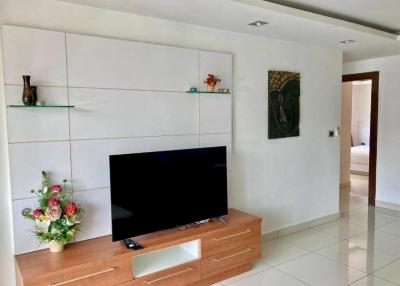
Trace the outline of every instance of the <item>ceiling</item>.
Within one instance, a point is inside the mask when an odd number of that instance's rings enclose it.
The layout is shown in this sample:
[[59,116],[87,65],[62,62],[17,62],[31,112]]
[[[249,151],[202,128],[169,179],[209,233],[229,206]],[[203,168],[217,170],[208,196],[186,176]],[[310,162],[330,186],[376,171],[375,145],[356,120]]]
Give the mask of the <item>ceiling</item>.
[[400,0],[267,0],[271,2],[323,15],[356,23],[373,28],[392,33],[400,34]]
[[[400,0],[273,0],[277,1],[284,1],[292,5],[302,5],[302,9],[295,8],[262,0],[115,0],[61,0],[68,2],[147,16],[248,34],[265,37],[344,49],[344,61],[351,61],[400,54],[400,36],[392,31],[399,31],[400,23],[400,17],[394,12],[400,12]],[[343,13],[346,17],[359,18],[364,22],[369,22],[368,26],[343,20],[338,17],[330,17],[304,10],[305,4],[314,9],[328,10],[338,15]],[[269,25],[258,27],[249,26],[248,24],[257,20],[269,21]],[[355,40],[355,43],[345,45],[338,42],[349,39]],[[367,7],[360,8],[356,6],[361,3]],[[369,26],[379,26],[384,28],[376,29]]]

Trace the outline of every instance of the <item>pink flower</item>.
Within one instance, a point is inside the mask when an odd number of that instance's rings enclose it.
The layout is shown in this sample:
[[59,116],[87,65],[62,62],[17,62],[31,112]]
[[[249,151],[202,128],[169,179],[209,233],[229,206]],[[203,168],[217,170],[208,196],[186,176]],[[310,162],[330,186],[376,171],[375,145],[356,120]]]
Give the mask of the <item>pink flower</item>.
[[33,215],[36,219],[37,218],[43,214],[42,210],[40,209],[36,209],[33,211]]
[[51,190],[53,193],[57,193],[61,191],[61,186],[59,185],[53,185],[51,186]]
[[51,221],[55,221],[59,219],[61,217],[62,211],[61,207],[58,205],[54,205],[56,206],[49,206],[46,210],[45,214]]
[[59,200],[56,198],[51,198],[50,200],[49,198],[48,205],[51,206],[57,206],[59,204]]
[[74,202],[68,202],[65,208],[65,212],[68,216],[72,216],[72,215],[76,214],[77,210],[77,204]]

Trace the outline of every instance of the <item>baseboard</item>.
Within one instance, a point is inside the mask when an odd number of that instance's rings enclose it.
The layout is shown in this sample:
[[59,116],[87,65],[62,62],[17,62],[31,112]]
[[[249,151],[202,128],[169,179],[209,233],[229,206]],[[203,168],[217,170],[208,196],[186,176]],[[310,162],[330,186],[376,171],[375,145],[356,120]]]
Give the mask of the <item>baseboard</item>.
[[378,207],[395,211],[400,212],[400,205],[398,204],[390,203],[382,201],[375,200],[377,201],[375,203],[376,207]]
[[351,182],[349,179],[349,181],[341,183],[340,184],[340,188],[350,188],[351,186]]
[[272,232],[263,233],[262,238],[264,242],[267,241],[273,240],[291,234],[301,231],[309,229],[317,226],[323,224],[337,220],[340,218],[340,212],[336,212],[336,213],[324,216],[317,218],[304,222],[286,227],[272,231]]

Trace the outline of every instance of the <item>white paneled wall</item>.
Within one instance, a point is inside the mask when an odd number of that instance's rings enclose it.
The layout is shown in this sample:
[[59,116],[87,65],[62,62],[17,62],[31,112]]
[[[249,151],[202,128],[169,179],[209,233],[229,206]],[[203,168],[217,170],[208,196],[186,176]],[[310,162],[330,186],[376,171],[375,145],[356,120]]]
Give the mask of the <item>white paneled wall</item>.
[[199,76],[198,71],[199,51],[127,41],[109,39],[97,37],[72,34],[67,34],[68,73],[69,77],[69,86],[76,87],[109,88],[144,90],[171,91],[183,91],[190,86],[197,85]]
[[[7,108],[8,137],[10,143],[23,142],[46,141],[65,140],[69,140],[68,109],[35,109]],[[38,87],[38,94],[40,94],[40,99],[45,101],[47,104],[64,105],[68,103],[67,88],[53,87]],[[19,85],[5,85],[6,105],[21,104],[21,97],[23,89],[23,86]]]
[[32,224],[20,215],[22,208],[36,206],[36,200],[30,193],[30,189],[40,187],[40,170],[48,170],[55,183],[65,178],[70,180],[74,189],[74,197],[85,209],[85,219],[76,240],[83,240],[111,234],[111,217],[108,155],[115,154],[226,145],[228,149],[228,167],[231,168],[231,95],[187,94],[187,90],[193,85],[204,91],[203,81],[209,73],[217,74],[222,80],[220,87],[232,89],[232,54],[209,52],[165,46],[19,27],[3,26],[5,87],[7,104],[21,104],[22,86],[22,75],[32,75],[32,84],[38,85],[39,98],[49,104],[70,104],[76,107],[71,109],[7,108],[7,115],[13,206],[15,248],[16,254],[36,250],[38,245],[30,232]]
[[95,140],[86,140],[72,141],[71,145],[72,161],[73,168],[72,172],[74,189],[79,191],[84,190],[110,187],[109,176],[109,162],[108,157],[109,155],[156,151],[159,150],[169,150],[185,148],[194,148],[198,147],[198,136],[194,135],[185,135],[183,136],[164,136],[154,137],[132,138],[109,139]]
[[22,75],[32,75],[32,85],[45,86],[66,86],[67,82],[66,65],[65,38],[65,33],[43,30],[10,26],[2,26],[3,51],[4,77],[5,84],[21,84],[22,79]]
[[217,133],[231,133],[231,115],[232,117],[231,96],[223,96],[211,94],[205,94],[200,97],[200,134]]
[[221,83],[216,86],[216,88],[225,88],[232,89],[232,68],[226,68],[228,67],[232,67],[232,54],[226,54],[215,52],[201,51],[200,53],[199,68],[200,72],[199,72],[202,83],[207,77],[207,75],[211,73],[217,75],[221,79]]
[[52,181],[59,184],[64,179],[71,180],[70,141],[49,141],[47,142],[39,142],[12,144],[9,144],[10,170],[11,178],[12,199],[20,199],[35,196],[29,192],[32,189],[36,189],[41,187],[41,170],[47,170],[51,176]]
[[134,137],[193,134],[199,134],[198,113],[199,107],[198,96],[185,93],[144,91],[125,90],[76,88],[71,88],[69,94],[71,103],[77,107],[70,111],[71,139],[75,140],[82,139]]

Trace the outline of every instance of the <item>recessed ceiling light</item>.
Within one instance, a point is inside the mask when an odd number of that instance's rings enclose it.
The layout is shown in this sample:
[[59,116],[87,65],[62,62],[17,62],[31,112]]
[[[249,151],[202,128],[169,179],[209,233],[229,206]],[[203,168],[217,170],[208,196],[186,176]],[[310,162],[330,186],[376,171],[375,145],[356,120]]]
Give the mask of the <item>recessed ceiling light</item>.
[[249,25],[253,26],[258,27],[268,24],[268,22],[262,21],[256,21],[249,24]]
[[357,41],[353,40],[342,40],[344,41],[340,41],[340,43],[345,44],[355,43]]

